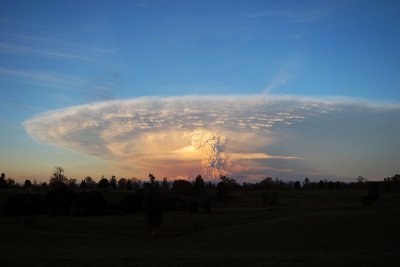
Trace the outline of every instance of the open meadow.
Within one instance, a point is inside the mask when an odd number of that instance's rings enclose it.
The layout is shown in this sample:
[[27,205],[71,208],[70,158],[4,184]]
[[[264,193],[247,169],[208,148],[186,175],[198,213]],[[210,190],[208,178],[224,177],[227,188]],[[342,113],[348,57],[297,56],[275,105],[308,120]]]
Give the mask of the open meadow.
[[[212,202],[212,213],[180,211],[164,212],[162,225],[156,237],[152,236],[141,213],[125,213],[91,217],[37,215],[39,216],[0,216],[0,266],[183,266],[380,266],[400,266],[400,194],[384,193],[379,200],[369,207],[363,205],[361,200],[367,190],[304,190],[300,191],[279,191],[277,204],[263,203],[260,191],[238,191],[230,192],[231,198],[224,203]],[[102,192],[106,199],[118,198],[117,192]]]

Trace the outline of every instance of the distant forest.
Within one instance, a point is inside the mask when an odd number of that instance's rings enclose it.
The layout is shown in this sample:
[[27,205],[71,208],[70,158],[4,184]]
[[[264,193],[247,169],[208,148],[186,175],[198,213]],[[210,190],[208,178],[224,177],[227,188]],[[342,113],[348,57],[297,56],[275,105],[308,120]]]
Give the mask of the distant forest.
[[319,182],[311,182],[309,178],[305,178],[304,181],[286,182],[268,177],[256,183],[246,183],[240,184],[234,179],[221,175],[218,183],[205,182],[200,174],[192,182],[185,180],[168,181],[168,179],[157,180],[153,174],[149,174],[148,180],[143,182],[134,178],[129,179],[123,178],[117,179],[114,175],[110,178],[103,177],[97,182],[89,176],[78,183],[76,179],[69,179],[65,176],[63,168],[56,167],[48,182],[40,183],[26,179],[22,186],[2,173],[0,179],[0,196],[1,214],[14,216],[35,215],[88,216],[97,216],[140,212],[145,215],[148,225],[155,235],[162,222],[163,212],[168,211],[184,211],[192,213],[211,213],[215,204],[232,201],[230,192],[245,191],[256,191],[262,204],[270,206],[279,205],[279,192],[291,190],[365,190],[365,196],[360,200],[364,206],[372,206],[380,197],[381,191],[400,193],[400,174],[378,181],[370,182],[360,176],[356,182],[347,182],[320,180]]

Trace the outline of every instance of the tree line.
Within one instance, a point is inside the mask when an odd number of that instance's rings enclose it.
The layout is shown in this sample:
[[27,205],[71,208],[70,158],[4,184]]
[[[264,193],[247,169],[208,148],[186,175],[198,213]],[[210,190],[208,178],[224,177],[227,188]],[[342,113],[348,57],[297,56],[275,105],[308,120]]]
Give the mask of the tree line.
[[[230,191],[245,190],[260,191],[260,196],[262,203],[270,205],[277,205],[279,197],[278,192],[282,190],[331,190],[354,189],[367,189],[367,195],[362,199],[362,203],[367,206],[372,205],[380,196],[380,190],[382,189],[388,192],[400,192],[400,175],[396,174],[379,182],[369,182],[361,176],[354,182],[347,183],[345,182],[321,180],[317,182],[311,182],[309,178],[305,178],[304,181],[286,182],[268,177],[256,183],[247,183],[239,184],[235,179],[220,175],[218,183],[205,182],[200,174],[192,182],[185,180],[175,180],[170,183],[166,177],[159,181],[153,174],[148,174],[148,180],[143,182],[135,178],[128,179],[124,178],[116,179],[115,175],[110,178],[102,177],[96,183],[89,175],[78,184],[76,179],[70,179],[66,177],[63,168],[56,167],[48,182],[38,184],[27,179],[22,187],[2,173],[0,177],[0,188],[13,189],[20,188],[25,190],[12,190],[4,199],[1,212],[5,215],[41,215],[84,216],[96,216],[126,213],[141,213],[145,215],[148,224],[154,235],[161,224],[163,211],[182,211],[194,213],[211,213],[216,202],[222,203],[230,200]],[[114,195],[113,192],[121,192]],[[118,195],[117,200],[113,199]]]

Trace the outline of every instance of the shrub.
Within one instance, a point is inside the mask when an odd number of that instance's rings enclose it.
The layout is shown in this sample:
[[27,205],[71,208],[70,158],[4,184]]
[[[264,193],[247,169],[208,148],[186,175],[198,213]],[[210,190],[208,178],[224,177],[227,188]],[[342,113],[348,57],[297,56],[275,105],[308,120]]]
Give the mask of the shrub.
[[43,214],[45,211],[45,203],[42,195],[33,193],[25,193],[23,194],[16,194],[8,196],[5,201],[3,208],[3,212],[7,215],[34,215]]

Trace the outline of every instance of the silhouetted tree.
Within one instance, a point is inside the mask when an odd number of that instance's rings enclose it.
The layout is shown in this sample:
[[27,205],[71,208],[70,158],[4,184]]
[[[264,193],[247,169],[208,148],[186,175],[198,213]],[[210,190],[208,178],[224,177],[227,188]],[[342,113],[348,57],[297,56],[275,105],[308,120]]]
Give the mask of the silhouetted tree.
[[226,176],[221,175],[220,178],[221,181],[217,184],[217,199],[220,201],[226,201],[227,197],[227,193]]
[[88,176],[87,175],[84,180],[86,188],[91,190],[96,188],[96,183],[93,179],[92,177]]
[[384,190],[387,192],[400,192],[400,175],[398,174],[393,175],[395,176],[384,178],[384,184],[383,182]]
[[9,177],[8,179],[7,177],[7,187],[13,187],[17,184],[16,183],[13,179]]
[[166,177],[164,177],[162,182],[161,185],[162,189],[166,191],[170,188],[169,187],[168,181]]
[[357,182],[360,183],[364,183],[368,180],[363,177],[363,176],[359,176],[357,179]]
[[24,184],[24,188],[31,188],[32,186],[32,182],[28,179],[26,180],[25,180]]
[[[128,181],[130,185],[127,184],[127,190],[129,185],[130,186],[130,190],[135,190],[135,191],[140,189],[140,187],[141,181],[138,179],[133,177],[128,180]],[[158,183],[155,184],[158,186]]]
[[126,186],[126,190],[131,191],[133,189],[132,182],[131,180],[127,180]]
[[296,181],[293,185],[295,190],[300,190],[301,189],[301,185],[300,181]]
[[68,181],[64,174],[64,169],[58,166],[54,168],[54,171],[51,177],[50,178],[49,186],[52,188],[58,187],[66,184]]
[[72,178],[70,179],[69,179],[67,183],[68,187],[74,190],[78,188],[77,183],[76,184],[77,180]]
[[108,189],[110,185],[108,179],[107,179],[103,176],[98,183],[97,186],[98,189]]
[[83,192],[86,188],[86,184],[85,180],[82,180],[79,187],[80,187],[80,188]]
[[0,188],[5,188],[7,187],[7,183],[5,174],[3,173],[1,173],[0,178]]
[[117,180],[115,176],[112,176],[110,179],[109,183],[111,188],[114,189],[116,189],[117,185]]
[[162,221],[163,209],[163,197],[158,187],[154,185],[149,188],[146,193],[143,206],[144,208],[144,213],[146,217],[148,226],[149,226],[152,231],[153,236],[155,237],[157,233],[157,231],[161,225]]
[[272,178],[270,177],[268,177],[264,179],[259,183],[259,188],[261,189],[265,189],[269,190],[269,189],[273,188],[274,184],[274,182]]
[[195,180],[194,183],[194,188],[197,193],[203,193],[205,190],[205,185],[204,181],[201,176],[202,175],[198,175]]
[[172,187],[172,191],[175,193],[183,195],[192,195],[194,191],[193,185],[189,181],[183,180],[175,180],[173,183]]
[[118,188],[121,189],[126,189],[127,181],[127,179],[125,178],[120,178],[117,183],[118,183]]

